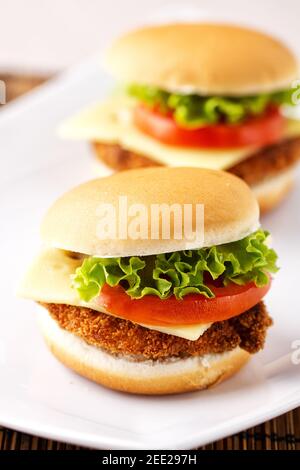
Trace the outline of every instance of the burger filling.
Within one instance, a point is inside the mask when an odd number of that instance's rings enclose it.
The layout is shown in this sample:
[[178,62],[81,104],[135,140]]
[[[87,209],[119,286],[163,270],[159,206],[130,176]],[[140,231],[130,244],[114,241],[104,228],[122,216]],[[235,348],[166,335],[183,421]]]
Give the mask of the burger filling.
[[163,360],[222,353],[239,347],[253,354],[263,347],[267,329],[272,322],[262,301],[271,284],[271,274],[277,271],[277,255],[269,245],[269,234],[260,229],[241,240],[221,245],[198,249],[146,256],[103,258],[51,248],[45,249],[35,261],[27,275],[21,294],[26,297],[33,298],[47,308],[52,318],[64,329],[80,337],[89,344],[116,355],[124,355],[134,360]]
[[146,328],[132,322],[102,313],[96,312],[92,309],[61,304],[43,304],[60,327],[80,337],[89,344],[100,348],[114,355],[129,356],[136,360],[166,360],[172,358],[183,358],[211,354],[222,353],[240,347],[252,354],[257,352],[263,347],[267,329],[273,322],[268,315],[263,302],[259,303],[244,313],[225,321],[215,322],[204,334],[194,341]]
[[292,96],[295,91],[293,88],[287,89],[274,93],[272,93],[240,97],[218,96],[203,96],[195,94],[186,94],[172,93],[152,86],[133,84],[128,87],[128,93],[142,103],[152,109],[156,109],[163,114],[171,114],[178,126],[186,128],[196,128],[206,125],[212,125],[221,123],[232,124],[238,124],[245,121],[250,118],[260,116],[265,113],[268,108],[273,107],[278,107],[284,104],[293,105]]
[[299,95],[299,90],[291,89],[275,93],[246,97],[220,97],[176,94],[145,86],[136,85],[128,87],[128,93],[116,93],[102,103],[96,104],[64,122],[60,129],[61,135],[66,138],[91,140],[97,154],[105,163],[119,171],[124,169],[159,165],[201,167],[228,171],[240,176],[248,183],[254,185],[277,176],[284,171],[293,168],[300,156],[300,120],[288,118],[294,100],[293,93]]
[[[281,142],[263,148],[253,153],[247,158],[228,168],[227,171],[241,178],[248,184],[253,186],[262,182],[269,178],[273,178],[293,168],[299,159],[300,155],[300,137],[294,137],[283,140]],[[107,165],[119,171],[135,168],[154,166],[160,166],[159,162],[133,151],[126,150],[121,145],[115,144],[110,144],[98,142],[93,143],[96,152]]]
[[[124,258],[75,257],[69,254],[78,267],[72,276],[72,288],[79,300],[77,305],[52,302],[43,303],[54,320],[64,329],[84,339],[87,343],[105,350],[113,354],[130,356],[137,360],[162,360],[227,352],[238,346],[253,354],[263,347],[267,329],[272,323],[261,300],[270,287],[272,273],[277,272],[275,251],[268,246],[268,232],[259,230],[241,240],[214,247],[141,257],[135,256]],[[200,334],[191,341],[179,332],[199,325],[203,327]]]
[[260,289],[264,290],[270,283],[270,274],[277,271],[276,263],[277,257],[275,251],[268,246],[269,233],[260,229],[241,240],[221,245],[195,250],[187,250],[142,257],[136,256],[111,258],[87,257],[77,269],[72,279],[73,286],[82,300],[88,302],[94,299],[107,304],[109,295],[115,292],[117,296],[121,296],[123,301],[135,301],[133,305],[138,306],[140,302],[148,302],[150,297],[155,306],[163,305],[162,300],[174,302],[182,305],[190,299],[192,294],[195,302],[203,301],[206,306],[227,295],[232,296],[247,292],[253,287],[255,292]]
[[220,96],[202,96],[195,94],[185,94],[173,93],[150,86],[140,85],[128,86],[128,93],[138,101],[134,111],[134,123],[141,131],[167,144],[182,146],[218,148],[228,148],[252,145],[267,145],[282,140],[286,121],[281,111],[283,105],[292,106],[294,101],[295,88],[286,89],[275,93],[267,93],[256,95],[240,97]]

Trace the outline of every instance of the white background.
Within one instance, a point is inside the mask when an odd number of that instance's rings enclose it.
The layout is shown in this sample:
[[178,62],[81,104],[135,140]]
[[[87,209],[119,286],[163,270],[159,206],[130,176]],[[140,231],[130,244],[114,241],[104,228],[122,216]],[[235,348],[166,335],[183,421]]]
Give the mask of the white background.
[[78,62],[87,56],[103,49],[113,37],[125,30],[135,26],[168,19],[191,20],[197,18],[204,18],[244,23],[265,29],[283,37],[295,50],[300,57],[300,0],[155,0],[0,0],[0,70],[56,71]]

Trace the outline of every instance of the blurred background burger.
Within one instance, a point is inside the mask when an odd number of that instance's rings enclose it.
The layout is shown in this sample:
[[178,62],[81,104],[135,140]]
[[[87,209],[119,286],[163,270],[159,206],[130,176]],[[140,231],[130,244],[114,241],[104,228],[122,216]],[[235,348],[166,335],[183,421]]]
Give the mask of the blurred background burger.
[[296,58],[284,44],[273,37],[252,29],[226,24],[202,23],[176,23],[139,29],[125,35],[115,42],[109,50],[106,59],[107,68],[122,87],[106,101],[89,108],[64,123],[61,128],[61,134],[65,137],[90,140],[98,157],[114,170],[161,165],[199,167],[226,170],[244,179],[253,189],[258,199],[262,210],[267,210],[278,204],[292,186],[294,168],[300,156],[300,121],[286,117],[285,111],[295,105],[300,96],[296,79],[298,68]]

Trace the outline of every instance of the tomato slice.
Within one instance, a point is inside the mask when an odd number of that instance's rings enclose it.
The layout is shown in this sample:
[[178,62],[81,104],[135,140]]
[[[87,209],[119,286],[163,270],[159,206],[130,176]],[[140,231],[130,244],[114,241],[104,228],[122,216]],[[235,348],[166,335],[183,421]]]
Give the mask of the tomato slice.
[[195,294],[186,295],[183,300],[177,300],[175,296],[162,300],[158,297],[152,295],[146,296],[140,299],[133,299],[129,297],[121,286],[111,287],[106,284],[102,289],[96,301],[110,313],[119,317],[138,323],[142,323],[152,325],[171,326],[178,325],[188,325],[221,321],[239,315],[255,305],[262,299],[268,291],[271,284],[271,279],[269,284],[260,288],[256,287],[254,283],[250,283],[244,286],[239,286],[233,283],[225,287],[220,287],[210,286],[216,296],[212,299],[208,299],[201,295]]
[[252,117],[245,121],[239,124],[224,124],[224,123],[200,127],[195,129],[180,128],[171,115],[164,115],[143,105],[139,105],[134,108],[133,117],[134,124],[144,133],[165,144],[176,146],[188,147],[211,148],[230,148],[248,146],[261,146],[274,143],[280,140],[283,135],[285,124],[285,120],[280,112],[278,107],[273,106],[268,108],[264,114],[258,117]]

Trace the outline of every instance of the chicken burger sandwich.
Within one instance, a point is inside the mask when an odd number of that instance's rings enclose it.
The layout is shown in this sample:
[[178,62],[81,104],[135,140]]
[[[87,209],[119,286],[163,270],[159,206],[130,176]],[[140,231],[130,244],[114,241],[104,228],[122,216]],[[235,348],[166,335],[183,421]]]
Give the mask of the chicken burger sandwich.
[[65,122],[61,128],[61,135],[68,138],[86,139],[91,142],[98,157],[114,170],[121,170],[152,165],[187,166],[226,170],[244,179],[253,189],[258,199],[262,210],[268,210],[278,203],[291,187],[293,170],[300,155],[300,121],[287,118],[284,112],[300,100],[300,93],[297,87],[297,62],[290,50],[278,40],[255,30],[230,25],[198,23],[194,24],[173,24],[148,27],[134,31],[118,39],[107,53],[106,68],[121,85],[122,89],[104,102],[93,106]]
[[[64,195],[50,208],[42,224],[41,233],[45,247],[33,263],[20,287],[20,294],[39,303],[38,320],[45,339],[53,354],[64,364],[83,376],[105,386],[130,393],[153,394],[169,394],[203,389],[224,380],[239,370],[252,355],[263,348],[267,330],[272,323],[262,299],[269,290],[276,267],[276,254],[269,246],[269,235],[259,225],[259,212],[256,200],[247,185],[234,175],[216,170],[158,167],[120,172],[105,178],[92,180],[75,188]],[[165,228],[169,213],[170,227]]]

